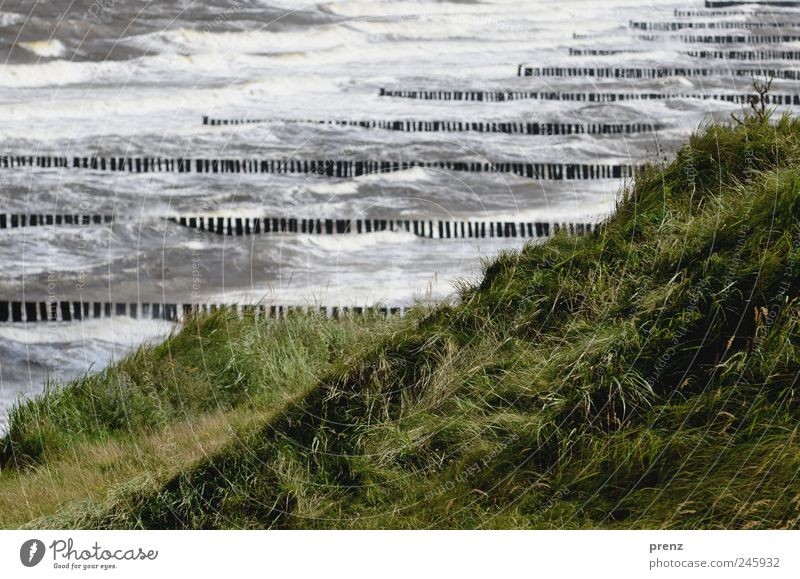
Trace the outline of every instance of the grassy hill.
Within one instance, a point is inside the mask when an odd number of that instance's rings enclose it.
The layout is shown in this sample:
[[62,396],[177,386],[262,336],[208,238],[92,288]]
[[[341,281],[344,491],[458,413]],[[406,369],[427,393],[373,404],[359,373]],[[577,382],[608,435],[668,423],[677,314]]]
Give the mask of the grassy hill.
[[698,130],[667,167],[648,166],[621,196],[615,214],[591,237],[557,237],[489,262],[478,284],[463,283],[458,303],[418,309],[399,321],[374,318],[335,321],[300,314],[284,322],[241,320],[226,312],[195,319],[161,345],[145,348],[100,374],[48,392],[13,411],[10,431],[0,443],[0,526],[109,528],[800,528],[800,391],[800,262],[800,121],[786,116],[771,123],[755,116],[733,126],[711,125]]

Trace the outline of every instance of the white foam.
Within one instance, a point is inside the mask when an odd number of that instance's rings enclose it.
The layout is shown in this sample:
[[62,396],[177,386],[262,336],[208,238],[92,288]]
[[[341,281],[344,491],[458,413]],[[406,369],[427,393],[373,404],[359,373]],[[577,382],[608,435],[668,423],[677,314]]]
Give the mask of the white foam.
[[302,54],[310,51],[325,50],[340,46],[352,46],[364,43],[364,36],[340,27],[314,28],[305,31],[291,32],[272,32],[265,30],[230,32],[216,32],[183,28],[165,30],[133,37],[125,40],[126,44],[149,51],[185,54],[206,54],[223,55],[233,53],[254,54],[277,53],[293,53]]
[[[304,86],[307,81],[287,64],[281,73],[265,75],[266,65],[275,63],[268,57],[258,55],[220,52],[191,55],[173,54],[162,54],[125,61],[84,61],[56,60],[33,64],[0,64],[0,87],[6,88],[37,87],[59,87],[77,84],[89,84],[96,86],[111,85],[127,91],[143,85],[155,86],[168,84],[173,87],[182,83],[191,88],[210,80],[228,85],[241,84],[245,93],[257,90],[264,92],[276,90],[284,94],[295,94],[299,91],[314,89],[314,86]],[[332,79],[326,79],[324,85],[328,87],[335,85]]]
[[296,193],[301,191],[306,188],[314,193],[324,195],[341,196],[357,194],[359,190],[357,182],[353,181],[333,182],[312,182],[304,186],[295,186],[290,189],[291,192]]
[[26,344],[48,344],[80,340],[101,341],[118,345],[122,347],[129,347],[150,340],[158,339],[167,335],[173,324],[162,320],[138,319],[123,317],[113,317],[108,319],[91,319],[73,322],[39,322],[28,324],[22,323],[6,325],[0,325],[0,339]]
[[0,26],[4,27],[13,25],[24,21],[25,17],[21,14],[6,12],[0,12]]
[[[331,2],[324,4],[326,10],[333,13],[354,18],[374,16],[378,14],[383,17],[412,17],[438,15],[448,15],[457,17],[464,12],[464,5],[459,3],[391,0],[370,0],[366,1],[345,1]],[[496,6],[477,3],[468,7],[471,14],[494,14]]]
[[62,57],[66,53],[66,49],[62,42],[56,39],[51,40],[25,42],[19,42],[19,46],[41,57],[50,58]]
[[306,238],[306,244],[330,251],[351,251],[389,244],[407,243],[411,243],[419,240],[419,237],[410,232],[400,231],[381,231],[377,232],[360,234],[356,233],[333,235],[310,236]]
[[438,181],[438,177],[442,170],[419,167],[413,167],[408,169],[384,173],[371,173],[357,178],[361,183],[379,184],[390,182],[396,182],[421,183]]

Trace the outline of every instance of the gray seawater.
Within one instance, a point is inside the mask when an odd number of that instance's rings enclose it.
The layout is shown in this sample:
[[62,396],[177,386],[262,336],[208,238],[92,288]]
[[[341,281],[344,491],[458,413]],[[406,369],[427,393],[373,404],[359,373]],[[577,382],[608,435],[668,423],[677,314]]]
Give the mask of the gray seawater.
[[[0,3],[0,153],[113,156],[410,159],[506,162],[631,163],[664,158],[702,119],[738,112],[742,105],[693,98],[590,102],[525,99],[502,102],[473,102],[380,97],[379,90],[539,91],[589,94],[604,93],[724,94],[748,92],[751,79],[733,74],[739,67],[793,69],[790,59],[742,61],[691,57],[691,50],[800,50],[798,42],[709,44],[684,41],[681,34],[800,34],[798,10],[747,9],[740,15],[675,16],[673,10],[704,10],[700,1],[557,0],[417,1],[348,0],[306,4],[287,1],[203,1],[87,0],[38,2],[7,0]],[[114,225],[0,229],[0,300],[169,301],[257,301],[285,304],[406,304],[453,295],[453,280],[476,277],[482,257],[524,245],[521,239],[429,240],[402,233],[312,237],[297,234],[224,238],[183,228],[163,218],[187,213],[367,218],[488,219],[595,222],[610,212],[621,180],[537,181],[511,175],[420,169],[350,178],[273,175],[128,174],[54,169],[0,169],[0,213],[114,213]],[[68,323],[0,324],[0,429],[9,403],[41,391],[46,378],[62,380],[100,369],[142,342],[162,338],[172,326],[162,321],[117,318]],[[283,122],[292,119],[650,123],[660,130],[636,134],[534,136],[448,132],[416,133]],[[520,63],[543,67],[704,67],[720,71],[717,76],[643,79],[544,76],[517,77]],[[764,28],[646,32],[629,27],[629,21],[767,23]],[[268,119],[269,123],[222,127],[202,125],[202,117]],[[796,80],[775,80],[773,92],[799,94]],[[609,55],[570,56],[570,49],[624,51]]]

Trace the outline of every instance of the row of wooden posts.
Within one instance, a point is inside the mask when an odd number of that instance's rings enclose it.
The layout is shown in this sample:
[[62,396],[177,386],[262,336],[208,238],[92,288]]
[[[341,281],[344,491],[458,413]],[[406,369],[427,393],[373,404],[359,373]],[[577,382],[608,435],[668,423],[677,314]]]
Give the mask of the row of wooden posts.
[[0,301],[0,323],[69,322],[96,319],[123,318],[164,320],[165,321],[184,321],[191,315],[205,314],[223,310],[234,313],[239,317],[251,316],[255,319],[264,318],[279,319],[294,314],[314,314],[336,319],[348,316],[381,315],[403,315],[407,308],[382,305],[366,306],[327,306],[221,303],[203,303],[125,302],[69,301],[52,299],[43,301]]
[[[741,104],[750,103],[754,97],[749,93],[685,93],[636,91],[614,92],[602,91],[580,92],[540,91],[499,91],[422,89],[418,90],[395,89],[381,88],[378,96],[426,100],[461,101],[498,102],[527,99],[548,101],[587,102],[608,102],[646,100],[665,100],[688,99],[707,100]],[[771,93],[766,95],[766,103],[774,105],[800,105],[800,94]]]
[[263,174],[305,174],[345,178],[373,174],[394,172],[416,168],[424,168],[464,172],[512,174],[533,179],[564,180],[582,180],[631,178],[634,174],[634,166],[627,164],[596,164],[454,161],[431,161],[405,160],[393,161],[328,159],[320,160],[294,159],[219,159],[140,157],[60,157],[34,155],[2,155],[0,159],[0,168],[24,167],[47,168],[65,168],[136,173],[151,173],[170,172],[207,174],[230,173]]
[[212,126],[231,126],[270,123],[290,123],[335,126],[341,126],[409,132],[457,132],[498,133],[514,135],[548,136],[577,134],[602,135],[632,134],[656,131],[663,127],[659,124],[650,122],[640,123],[584,123],[554,122],[523,122],[501,121],[474,122],[454,120],[295,120],[248,118],[211,118],[204,115],[202,124]]
[[[344,235],[353,234],[366,234],[383,231],[412,233],[419,237],[438,239],[489,238],[503,237],[534,238],[548,237],[560,231],[576,235],[590,233],[599,227],[595,223],[555,222],[497,221],[408,219],[343,219],[327,218],[210,216],[190,216],[168,217],[167,220],[183,226],[219,235],[236,236],[271,234]],[[88,226],[115,223],[115,216],[107,214],[45,214],[19,213],[15,214],[0,214],[0,229],[57,226]]]

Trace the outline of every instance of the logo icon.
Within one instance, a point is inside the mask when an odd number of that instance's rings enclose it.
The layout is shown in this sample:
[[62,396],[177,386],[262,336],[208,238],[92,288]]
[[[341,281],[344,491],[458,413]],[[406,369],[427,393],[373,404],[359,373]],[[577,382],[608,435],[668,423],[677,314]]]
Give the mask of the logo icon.
[[42,560],[45,554],[45,546],[43,542],[37,539],[32,539],[24,542],[21,547],[20,552],[20,559],[23,565],[27,567],[33,567],[39,564]]

